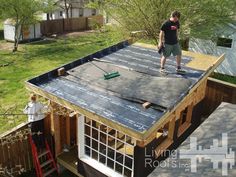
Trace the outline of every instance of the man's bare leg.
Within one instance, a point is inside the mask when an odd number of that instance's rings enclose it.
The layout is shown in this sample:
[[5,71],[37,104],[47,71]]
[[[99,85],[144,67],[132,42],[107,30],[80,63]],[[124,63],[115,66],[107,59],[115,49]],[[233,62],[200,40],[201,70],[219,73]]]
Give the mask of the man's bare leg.
[[166,57],[164,56],[162,56],[161,61],[161,69],[165,67],[164,66],[166,62]]
[[181,69],[181,55],[177,55],[176,57],[177,69]]
[[182,56],[181,55],[177,55],[176,58],[177,68],[176,69],[177,73],[184,74],[187,72],[185,71],[182,69],[181,68],[181,60]]

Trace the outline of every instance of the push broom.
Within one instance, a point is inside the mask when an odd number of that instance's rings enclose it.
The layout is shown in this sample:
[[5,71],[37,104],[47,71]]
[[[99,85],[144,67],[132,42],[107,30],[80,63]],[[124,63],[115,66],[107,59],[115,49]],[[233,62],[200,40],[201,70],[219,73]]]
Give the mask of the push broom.
[[104,80],[108,80],[113,78],[121,76],[120,75],[120,73],[118,71],[109,73],[97,65],[95,64],[90,60],[89,60],[91,64],[92,64],[97,68],[99,69],[105,73],[104,76]]

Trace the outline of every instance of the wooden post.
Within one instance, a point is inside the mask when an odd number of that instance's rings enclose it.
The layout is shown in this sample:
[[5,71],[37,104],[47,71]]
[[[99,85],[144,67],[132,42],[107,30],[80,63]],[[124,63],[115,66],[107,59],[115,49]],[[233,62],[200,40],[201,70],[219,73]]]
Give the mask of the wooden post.
[[69,115],[67,116],[66,117],[66,143],[69,147],[71,143],[70,127],[70,119]]
[[168,136],[169,139],[173,140],[174,136],[175,126],[175,117],[173,117],[170,121],[169,123]]
[[[51,116],[51,131],[53,136],[54,134],[55,148],[55,156],[59,155],[61,151],[62,147],[61,148],[61,143],[60,128],[60,118],[56,113],[55,115],[54,109],[52,109]],[[55,104],[51,104],[52,108],[56,105]]]
[[186,122],[189,123],[191,123],[192,118],[192,114],[194,105],[192,102],[188,107],[186,118]]
[[59,116],[55,116],[54,114],[54,128],[55,126],[54,133],[55,149],[55,154],[56,156],[60,154],[61,150],[62,146],[61,148],[61,144],[60,129],[60,118]]

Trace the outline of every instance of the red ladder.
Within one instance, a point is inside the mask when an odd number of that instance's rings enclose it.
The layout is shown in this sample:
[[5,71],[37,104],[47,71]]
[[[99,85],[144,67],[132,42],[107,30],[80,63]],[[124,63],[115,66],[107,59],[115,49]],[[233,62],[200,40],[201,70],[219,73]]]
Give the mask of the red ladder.
[[56,172],[58,175],[58,169],[48,144],[46,140],[45,139],[46,150],[39,154],[38,153],[37,148],[35,144],[32,139],[32,137],[33,136],[29,135],[29,140],[31,145],[32,151],[33,161],[36,171],[37,177],[44,177],[48,176],[53,173]]

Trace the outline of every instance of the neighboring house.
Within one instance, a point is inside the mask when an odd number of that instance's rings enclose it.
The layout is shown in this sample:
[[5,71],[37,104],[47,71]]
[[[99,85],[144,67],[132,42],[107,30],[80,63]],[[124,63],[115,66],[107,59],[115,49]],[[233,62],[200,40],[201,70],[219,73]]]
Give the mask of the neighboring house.
[[224,53],[226,54],[226,58],[223,62],[216,70],[216,72],[232,76],[236,76],[236,27],[236,23],[232,23],[234,24],[229,24],[222,29],[217,31],[219,37],[218,38],[216,42],[210,40],[191,38],[190,41],[189,46],[189,50],[192,51],[207,54],[218,56]]
[[[86,8],[85,6],[88,1],[84,0],[74,0],[69,4],[66,5],[69,7],[69,11],[68,12],[69,18],[84,17],[92,16],[94,15],[98,15],[99,13],[100,12],[96,9],[94,9]],[[55,11],[51,13],[43,15],[43,20],[45,20],[50,19],[48,20],[59,19],[66,18],[66,14],[65,5],[63,0],[60,0],[55,4],[57,7]]]
[[[33,24],[28,26],[23,27],[22,30],[22,35],[20,37],[20,42],[22,41],[33,40],[41,38],[40,24],[38,22],[37,24]],[[4,39],[8,41],[14,41],[15,33],[15,22],[12,20],[10,19],[8,19],[4,21]]]

